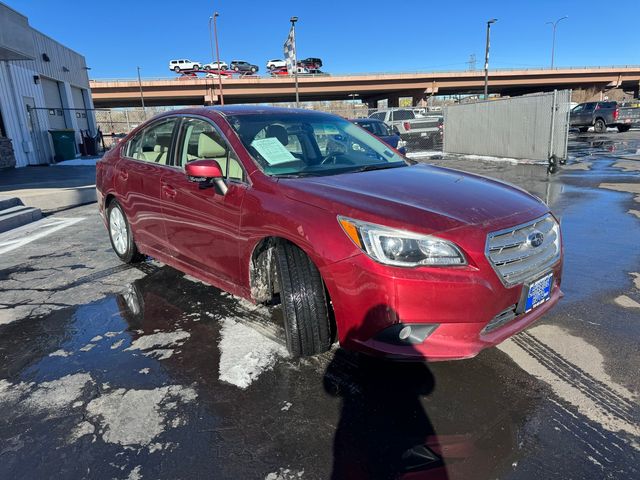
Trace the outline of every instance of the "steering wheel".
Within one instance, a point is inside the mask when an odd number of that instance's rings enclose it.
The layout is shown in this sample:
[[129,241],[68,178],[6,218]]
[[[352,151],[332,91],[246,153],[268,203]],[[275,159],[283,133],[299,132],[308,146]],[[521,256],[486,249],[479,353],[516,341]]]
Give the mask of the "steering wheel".
[[[335,165],[339,162],[337,162],[338,158],[343,157],[345,153],[339,152],[332,152],[334,153],[330,153],[322,160],[321,165],[326,165],[331,164]],[[351,160],[345,162],[341,162],[347,164],[352,164]]]

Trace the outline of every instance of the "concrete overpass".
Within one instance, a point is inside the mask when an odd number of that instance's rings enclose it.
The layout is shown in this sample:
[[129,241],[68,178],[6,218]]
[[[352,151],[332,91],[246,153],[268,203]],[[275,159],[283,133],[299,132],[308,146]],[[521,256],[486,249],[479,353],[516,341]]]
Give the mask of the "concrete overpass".
[[[414,104],[431,95],[466,94],[482,92],[484,79],[482,71],[460,71],[454,72],[399,73],[316,76],[299,76],[300,101],[348,100],[355,97],[374,106],[378,100],[388,99],[390,106],[397,106],[400,97],[413,97]],[[490,70],[489,93],[499,93],[503,95],[516,95],[557,89],[596,88],[602,90],[619,87],[639,97],[640,75],[640,66],[622,66],[618,67],[592,67],[518,70]],[[151,106],[186,105],[208,105],[218,103],[218,80],[210,78],[175,77],[168,79],[142,80],[145,104]],[[225,103],[292,102],[295,96],[293,77],[255,77],[251,78],[223,78],[223,90]],[[140,106],[140,93],[138,80],[92,80],[91,87],[95,107],[117,107]]]

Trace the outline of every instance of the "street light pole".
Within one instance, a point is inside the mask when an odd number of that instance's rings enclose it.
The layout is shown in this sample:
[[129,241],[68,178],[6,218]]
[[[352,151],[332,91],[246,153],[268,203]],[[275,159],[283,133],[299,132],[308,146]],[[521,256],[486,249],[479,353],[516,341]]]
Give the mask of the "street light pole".
[[484,81],[484,99],[486,100],[488,97],[488,76],[489,60],[490,38],[490,30],[491,24],[492,24],[498,21],[494,18],[487,21],[486,42],[485,59],[484,72],[485,76]]
[[295,24],[298,20],[298,16],[292,16],[290,19],[293,34],[294,54],[294,70],[295,90],[296,108],[300,107],[299,106],[299,99],[298,80],[298,76],[297,53],[297,49],[295,31]]
[[145,121],[147,117],[145,105],[144,100],[143,91],[141,81],[140,70],[141,70],[139,66],[137,68],[138,82],[139,86],[141,103],[143,111],[143,114]]
[[213,62],[213,45],[211,41],[211,23],[213,20],[213,26],[215,42],[216,60],[216,64],[218,73],[218,77],[220,100],[220,104],[224,106],[224,101],[222,81],[222,77],[220,71],[220,61],[218,41],[217,32],[217,24],[216,20],[219,15],[218,11],[214,13],[213,17],[209,17],[209,27],[210,41],[212,60]]
[[546,24],[548,24],[552,25],[553,29],[552,51],[551,52],[551,69],[555,68],[554,67],[554,63],[555,43],[556,31],[557,25],[560,21],[568,18],[568,16],[565,16],[558,19],[554,22],[546,22]]

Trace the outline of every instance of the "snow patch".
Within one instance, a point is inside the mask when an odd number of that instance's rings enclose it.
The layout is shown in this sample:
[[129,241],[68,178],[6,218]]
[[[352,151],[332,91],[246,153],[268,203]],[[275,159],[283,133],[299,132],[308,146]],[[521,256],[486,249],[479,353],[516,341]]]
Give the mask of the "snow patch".
[[91,401],[87,406],[87,415],[100,423],[102,436],[105,442],[127,446],[149,446],[168,426],[173,427],[173,418],[169,418],[170,414],[182,403],[193,402],[197,397],[197,393],[192,388],[174,385],[147,390],[133,390],[118,389]]
[[286,348],[269,339],[253,329],[228,318],[222,321],[221,336],[219,346],[221,354],[219,368],[219,379],[226,382],[237,386],[242,389],[246,389],[263,372],[272,368],[279,357],[288,357]]
[[38,385],[36,389],[24,402],[25,406],[38,411],[56,411],[72,405],[82,394],[82,390],[89,384],[94,384],[92,377],[87,373],[76,373],[48,382],[44,382]]
[[59,349],[49,354],[49,357],[67,357],[71,355],[71,353],[66,351],[62,349]]
[[291,402],[286,401],[284,402],[283,403],[283,407],[282,405],[281,411],[287,411],[291,408],[292,404]]
[[[186,339],[190,337],[190,333],[182,330],[177,330],[174,332],[159,332],[142,336],[135,340],[125,351],[142,350],[150,350],[159,347],[179,346],[183,344]],[[160,349],[155,351],[162,352],[165,350]],[[164,354],[166,356],[166,350]]]
[[147,375],[148,373],[149,375],[150,369],[148,368],[144,368],[140,370],[139,371],[138,373]]
[[620,295],[614,299],[614,302],[620,306],[624,308],[640,308],[640,303],[631,298],[626,295]]
[[174,350],[170,349],[157,349],[146,352],[145,351],[144,355],[150,357],[160,360],[165,360],[173,356],[174,352]]
[[96,428],[91,423],[84,421],[77,425],[71,433],[69,440],[69,443],[74,443],[84,436],[94,434]]
[[130,472],[127,478],[127,480],[140,480],[144,477],[143,476],[140,472],[141,472],[141,465],[138,465]]
[[120,348],[122,345],[124,341],[124,339],[121,339],[115,342],[115,343],[111,345],[110,349],[114,350]]
[[298,480],[302,478],[305,470],[296,471],[286,468],[280,468],[278,472],[273,472],[268,474],[265,478],[265,480]]
[[96,345],[92,343],[90,343],[80,348],[80,351],[87,352],[94,348]]

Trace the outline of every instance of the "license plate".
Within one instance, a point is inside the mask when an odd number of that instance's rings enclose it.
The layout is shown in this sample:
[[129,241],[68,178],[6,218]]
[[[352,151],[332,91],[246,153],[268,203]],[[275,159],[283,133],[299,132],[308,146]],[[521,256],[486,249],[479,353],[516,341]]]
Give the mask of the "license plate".
[[550,297],[553,280],[553,274],[550,274],[536,281],[529,285],[525,306],[525,313],[547,301]]

